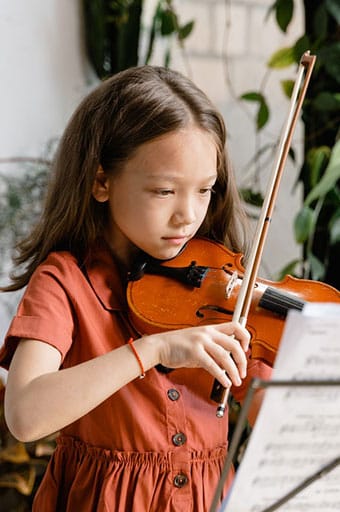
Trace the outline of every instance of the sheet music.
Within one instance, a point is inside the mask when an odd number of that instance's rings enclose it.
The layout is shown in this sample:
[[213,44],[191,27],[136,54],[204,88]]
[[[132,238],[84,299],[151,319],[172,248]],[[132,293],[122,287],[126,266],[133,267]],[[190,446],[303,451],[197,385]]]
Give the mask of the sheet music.
[[[265,398],[243,459],[239,468],[231,491],[221,507],[221,512],[261,512],[281,498],[302,482],[331,461],[340,456],[340,386],[292,387],[268,387]],[[274,368],[273,380],[340,380],[340,304],[309,304],[302,313],[295,311],[289,313]],[[279,512],[340,512],[340,464],[278,508]]]

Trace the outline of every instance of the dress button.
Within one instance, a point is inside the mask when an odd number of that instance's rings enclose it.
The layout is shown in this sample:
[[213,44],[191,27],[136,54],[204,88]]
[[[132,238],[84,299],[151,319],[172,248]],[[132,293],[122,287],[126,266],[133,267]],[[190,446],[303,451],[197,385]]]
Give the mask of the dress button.
[[180,394],[176,389],[172,388],[168,390],[167,394],[169,399],[173,401],[179,400]]
[[187,439],[185,434],[181,432],[179,432],[172,437],[172,441],[175,446],[181,446],[185,443]]
[[175,487],[180,488],[184,487],[188,482],[188,478],[185,474],[181,473],[176,475],[173,481]]

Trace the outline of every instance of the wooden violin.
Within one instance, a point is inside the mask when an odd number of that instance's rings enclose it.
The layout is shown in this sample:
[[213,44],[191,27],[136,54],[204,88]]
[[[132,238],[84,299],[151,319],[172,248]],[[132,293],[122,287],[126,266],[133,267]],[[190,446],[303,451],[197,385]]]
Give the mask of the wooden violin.
[[[142,273],[136,276],[132,276],[127,289],[127,298],[130,311],[131,321],[140,334],[149,334],[188,327],[230,321],[233,317],[245,271],[242,265],[242,254],[235,254],[219,243],[206,239],[195,238],[190,240],[183,251],[175,258],[166,262],[159,262],[150,258],[143,263]],[[301,310],[306,302],[340,302],[340,292],[331,286],[321,282],[286,276],[282,281],[276,282],[259,278],[255,282],[251,295],[252,299],[248,316],[247,327],[251,335],[252,358],[261,359],[269,365],[273,366],[280,342],[286,316],[290,309]]]

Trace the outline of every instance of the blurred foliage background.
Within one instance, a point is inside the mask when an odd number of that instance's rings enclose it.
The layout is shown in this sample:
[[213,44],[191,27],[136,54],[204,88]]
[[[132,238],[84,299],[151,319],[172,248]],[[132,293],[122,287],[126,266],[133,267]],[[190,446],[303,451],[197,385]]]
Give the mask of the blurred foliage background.
[[[293,226],[296,240],[302,247],[302,259],[288,262],[281,275],[289,274],[326,282],[340,289],[340,269],[337,263],[340,259],[340,190],[339,186],[340,174],[340,5],[338,0],[326,0],[322,1],[304,0],[305,31],[292,46],[277,49],[269,60],[267,73],[297,65],[304,52],[308,50],[318,57],[302,110],[305,136],[304,143],[304,161],[297,180],[302,183],[304,200]],[[263,90],[246,92],[241,98],[245,101],[257,102],[258,107],[255,121],[257,133],[266,125],[271,114],[264,91],[267,77],[263,81]],[[270,8],[268,15],[274,15],[281,30],[285,33],[293,17],[295,4],[294,0],[277,0]],[[246,200],[260,206],[263,199],[256,188],[242,191]],[[289,96],[292,91],[293,84],[291,80],[283,80],[281,84],[283,94]],[[272,147],[265,148],[260,147],[258,152],[272,151]],[[294,159],[294,147],[289,155]],[[253,176],[256,181],[256,169]]]

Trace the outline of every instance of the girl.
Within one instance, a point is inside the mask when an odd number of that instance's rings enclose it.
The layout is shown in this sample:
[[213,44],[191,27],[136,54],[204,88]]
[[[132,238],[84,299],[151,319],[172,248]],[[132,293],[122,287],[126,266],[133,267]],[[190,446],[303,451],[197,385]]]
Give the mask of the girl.
[[235,251],[245,251],[245,221],[235,183],[225,155],[225,129],[223,120],[203,93],[182,75],[167,69],[146,66],[126,70],[105,81],[81,103],[65,131],[54,163],[54,172],[41,221],[19,248],[17,263],[25,266],[4,291],[27,288],[7,334],[0,358],[2,365],[9,368],[5,407],[8,426],[17,439],[27,442],[60,431],[56,449],[35,499],[33,510],[48,512],[76,511],[147,512],[188,511],[201,512],[209,510],[226,454],[228,426],[227,419],[216,419],[216,404],[209,399],[213,378],[218,379],[225,388],[232,385],[235,397],[241,400],[251,376],[268,377],[269,368],[258,362],[248,362],[249,335],[243,328],[231,322],[141,336],[130,322],[126,296],[127,274],[141,251],[159,260],[173,259],[194,236],[204,236],[222,242]]

